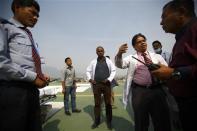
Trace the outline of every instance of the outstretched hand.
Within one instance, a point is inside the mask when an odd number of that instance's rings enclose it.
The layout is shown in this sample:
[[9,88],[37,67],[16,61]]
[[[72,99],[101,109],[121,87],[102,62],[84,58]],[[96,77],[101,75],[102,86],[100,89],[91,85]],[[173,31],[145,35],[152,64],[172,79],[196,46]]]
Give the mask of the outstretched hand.
[[128,47],[127,43],[123,44],[122,44],[119,49],[118,54],[118,55],[122,55],[122,54],[127,52],[128,48]]

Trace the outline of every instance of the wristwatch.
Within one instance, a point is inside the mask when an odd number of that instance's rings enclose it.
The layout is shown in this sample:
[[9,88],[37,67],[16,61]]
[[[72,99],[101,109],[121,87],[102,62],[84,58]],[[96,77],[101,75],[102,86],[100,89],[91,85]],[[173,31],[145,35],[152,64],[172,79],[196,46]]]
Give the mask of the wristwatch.
[[179,71],[176,69],[175,68],[171,75],[171,79],[172,78],[176,80],[177,80],[181,79],[181,75],[180,71]]

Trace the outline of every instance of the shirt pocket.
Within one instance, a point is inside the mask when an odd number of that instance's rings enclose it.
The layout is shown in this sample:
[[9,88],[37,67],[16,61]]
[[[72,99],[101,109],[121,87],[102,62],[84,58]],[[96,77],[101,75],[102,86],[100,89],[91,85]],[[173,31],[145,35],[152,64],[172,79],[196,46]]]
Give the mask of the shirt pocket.
[[24,55],[32,55],[32,44],[30,40],[23,36],[17,36],[13,38],[12,38],[9,45],[10,49],[10,52],[13,53]]

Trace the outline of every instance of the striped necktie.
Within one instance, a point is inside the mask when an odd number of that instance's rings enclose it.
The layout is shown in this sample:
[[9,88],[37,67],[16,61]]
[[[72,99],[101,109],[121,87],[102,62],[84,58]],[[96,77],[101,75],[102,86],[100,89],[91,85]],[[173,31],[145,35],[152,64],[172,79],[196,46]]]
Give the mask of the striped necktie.
[[[153,64],[152,60],[148,58],[146,53],[142,53],[142,55],[146,64],[148,65]],[[160,80],[159,79],[155,77],[151,74],[152,83],[153,85],[156,84],[160,83]]]
[[142,53],[142,55],[144,59],[145,63],[149,65],[153,63],[151,59],[148,58],[146,53]]
[[36,72],[39,78],[43,80],[45,80],[45,78],[42,72],[41,67],[41,62],[40,57],[36,49],[32,35],[32,34],[29,29],[25,28],[21,28],[28,34],[30,41],[31,39],[32,47],[32,57],[34,61]]

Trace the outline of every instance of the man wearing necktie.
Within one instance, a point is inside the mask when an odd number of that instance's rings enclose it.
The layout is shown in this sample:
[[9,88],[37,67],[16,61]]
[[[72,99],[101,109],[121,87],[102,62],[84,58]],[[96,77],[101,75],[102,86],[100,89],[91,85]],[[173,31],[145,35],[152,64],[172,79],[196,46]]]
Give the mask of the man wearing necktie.
[[[162,83],[155,80],[152,76],[150,72],[150,71],[146,65],[153,64],[157,64],[161,63],[165,65],[167,65],[167,64],[161,55],[160,55],[147,51],[147,48],[146,37],[140,33],[134,36],[132,40],[132,45],[136,51],[136,55],[130,55],[122,59],[122,54],[127,52],[128,46],[129,45],[125,44],[121,45],[117,54],[115,58],[115,63],[118,68],[122,68],[123,69],[128,68],[128,71],[125,85],[124,90],[123,98],[123,102],[126,106],[128,102],[128,105],[133,107],[135,124],[135,131],[148,131],[149,127],[149,120],[150,120],[149,116],[151,117],[155,131],[171,131],[171,127],[169,115],[169,111],[165,96],[165,92],[162,89]],[[145,64],[142,63],[133,58],[134,57],[145,63]]]
[[40,57],[35,44],[31,32],[26,27],[33,27],[37,22],[39,15],[40,8],[38,3],[34,0],[13,0],[11,8],[14,14],[13,18],[10,19],[9,22],[2,24],[3,29],[6,31],[7,42],[1,43],[0,48],[0,111],[0,131],[11,131],[15,130],[18,131],[42,131],[40,115],[39,92],[38,88],[42,88],[46,86],[50,80],[48,76],[47,76],[42,73],[41,66]]

